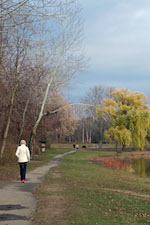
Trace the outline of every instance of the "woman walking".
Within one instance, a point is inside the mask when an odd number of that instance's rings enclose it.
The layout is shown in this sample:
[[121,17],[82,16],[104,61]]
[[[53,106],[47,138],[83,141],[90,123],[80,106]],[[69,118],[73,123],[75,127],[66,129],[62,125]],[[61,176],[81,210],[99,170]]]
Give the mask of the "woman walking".
[[26,169],[28,161],[30,161],[30,153],[29,149],[26,145],[26,141],[25,140],[21,140],[20,144],[22,145],[18,146],[16,153],[17,159],[18,157],[18,162],[20,167],[20,171],[21,181],[23,184],[25,181],[26,173]]

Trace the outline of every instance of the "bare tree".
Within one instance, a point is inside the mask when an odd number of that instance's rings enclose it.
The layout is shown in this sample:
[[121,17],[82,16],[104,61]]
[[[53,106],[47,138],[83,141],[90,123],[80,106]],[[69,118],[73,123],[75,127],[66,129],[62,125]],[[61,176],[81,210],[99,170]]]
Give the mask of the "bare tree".
[[8,35],[9,44],[5,49],[5,53],[3,57],[2,68],[3,66],[3,72],[2,76],[3,80],[4,83],[9,86],[10,96],[10,103],[9,107],[8,118],[6,123],[6,127],[4,133],[1,149],[1,159],[3,156],[4,152],[7,138],[11,120],[13,109],[14,102],[16,94],[16,93],[20,80],[24,74],[23,72],[24,70],[24,61],[27,55],[28,42],[24,38],[24,36],[19,34],[21,33],[22,34],[24,31],[24,26],[23,29],[20,28],[16,30],[16,34],[12,37],[13,36],[9,37]]
[[[10,103],[8,109],[7,119],[5,126],[1,149],[1,158],[2,158],[5,150],[6,142],[11,123],[12,116],[18,114],[18,112],[14,107],[20,100],[20,105],[16,107],[16,108],[21,106],[19,113],[20,122],[18,131],[20,132],[18,139],[20,139],[22,135],[25,126],[26,116],[28,113],[28,106],[32,104],[36,113],[33,122],[35,121],[32,130],[30,138],[30,143],[32,143],[36,133],[37,128],[45,112],[45,108],[48,97],[52,92],[56,92],[65,87],[65,86],[75,74],[83,68],[83,57],[80,50],[79,44],[82,27],[79,18],[80,11],[76,4],[76,0],[55,0],[45,0],[33,1],[14,0],[10,1],[6,0],[0,2],[0,15],[1,19],[0,26],[0,78],[2,83],[8,90]],[[30,86],[35,88],[34,90],[24,91],[24,96],[20,93],[21,88],[21,84],[25,82],[27,84],[30,79]],[[34,102],[33,98],[38,100],[33,105],[32,102]],[[39,89],[38,79],[40,79],[40,87]],[[21,98],[24,99],[24,103],[22,104]],[[36,82],[33,81],[36,76]]]
[[[56,33],[55,37],[52,39],[49,48],[49,52],[48,49],[46,54],[43,54],[43,59],[45,55],[45,65],[46,65],[48,69],[47,80],[47,85],[44,94],[43,99],[38,117],[33,128],[30,136],[29,147],[31,147],[35,136],[36,134],[37,128],[41,120],[44,115],[45,106],[47,101],[48,95],[54,90],[58,90],[63,88],[71,79],[76,73],[77,71],[81,71],[83,67],[83,57],[80,52],[79,48],[79,44],[82,28],[82,27],[79,20],[78,19],[78,9],[71,8],[67,16],[61,20],[58,22],[59,29]],[[50,62],[50,67],[46,64],[48,63],[46,62]],[[47,60],[48,57],[48,61]]]
[[[100,139],[99,140],[100,145],[102,144],[104,137],[104,131],[108,125],[108,123],[103,116],[101,118],[97,118],[95,112],[95,108],[97,105],[101,105],[102,100],[106,98],[109,98],[111,93],[114,89],[113,87],[104,87],[100,85],[98,87],[98,85],[90,89],[83,100],[84,103],[93,105],[94,107],[89,108],[89,109],[86,113],[84,120],[85,126],[84,137],[85,135],[88,142],[88,137],[90,136],[91,140],[94,136],[94,132],[97,136],[98,133],[98,137],[94,138],[96,140]],[[82,135],[83,137],[83,134]]]

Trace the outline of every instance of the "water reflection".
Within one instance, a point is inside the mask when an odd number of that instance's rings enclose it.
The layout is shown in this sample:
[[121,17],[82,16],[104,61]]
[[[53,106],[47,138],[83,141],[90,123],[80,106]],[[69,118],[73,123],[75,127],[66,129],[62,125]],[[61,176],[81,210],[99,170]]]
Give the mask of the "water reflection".
[[99,163],[107,167],[112,169],[123,170],[131,173],[135,173],[141,176],[146,176],[150,177],[150,159],[137,159],[123,160],[115,158],[109,157],[101,157],[97,159],[94,159],[94,163],[95,162],[99,164]]
[[136,173],[141,176],[146,176],[150,177],[150,159],[137,159],[132,162],[133,168],[134,168]]
[[131,173],[135,173],[141,176],[146,176],[150,177],[150,159],[140,159],[126,160],[122,160],[114,158],[108,157],[103,157],[99,160],[95,162],[101,163],[107,167],[112,169],[123,170]]

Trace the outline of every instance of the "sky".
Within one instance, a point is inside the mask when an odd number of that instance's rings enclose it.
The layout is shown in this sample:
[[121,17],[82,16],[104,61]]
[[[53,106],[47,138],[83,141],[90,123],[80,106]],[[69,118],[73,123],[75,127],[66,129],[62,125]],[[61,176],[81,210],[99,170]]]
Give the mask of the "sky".
[[150,103],[150,0],[78,0],[82,8],[81,14],[84,25],[84,38],[83,43],[85,51],[85,55],[89,60],[87,71],[76,78],[75,85],[68,92],[74,102],[77,102],[85,96],[89,89],[97,85],[129,89],[132,91],[136,91],[143,92],[147,95]]

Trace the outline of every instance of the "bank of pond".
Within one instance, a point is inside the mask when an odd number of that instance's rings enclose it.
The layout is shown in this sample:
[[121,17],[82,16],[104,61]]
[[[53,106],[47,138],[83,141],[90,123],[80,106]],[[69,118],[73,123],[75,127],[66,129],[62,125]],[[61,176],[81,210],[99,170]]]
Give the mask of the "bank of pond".
[[137,157],[131,157],[133,156],[123,157],[111,156],[97,157],[93,159],[93,162],[104,166],[108,168],[119,170],[123,170],[128,172],[130,173],[134,173],[140,176],[150,177],[150,160],[149,156],[144,158],[139,156]]

